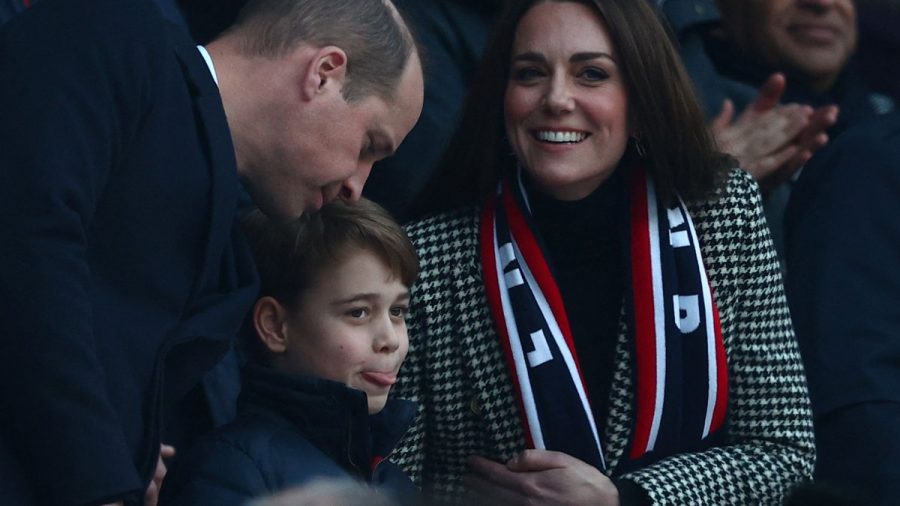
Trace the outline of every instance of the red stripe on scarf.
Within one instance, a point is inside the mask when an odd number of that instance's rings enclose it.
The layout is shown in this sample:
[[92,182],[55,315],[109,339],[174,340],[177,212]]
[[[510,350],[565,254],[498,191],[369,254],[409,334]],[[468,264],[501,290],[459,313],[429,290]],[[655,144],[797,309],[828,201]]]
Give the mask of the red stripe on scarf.
[[514,391],[520,415],[523,425],[527,448],[535,448],[522,397],[521,389],[518,384],[518,379],[503,310],[497,273],[494,221],[497,201],[496,196],[491,196],[485,203],[481,218],[480,229],[480,242],[482,265],[482,274],[489,306],[494,318],[494,326],[501,338],[501,343],[511,380],[516,387]]
[[713,321],[716,339],[715,348],[716,355],[715,359],[717,366],[717,388],[716,403],[713,411],[713,415],[710,428],[710,433],[720,429],[724,423],[726,414],[729,395],[729,383],[727,359],[725,353],[719,313],[712,292],[712,287],[710,284],[710,302],[712,306]]
[[634,314],[637,381],[636,395],[635,431],[630,454],[630,459],[637,459],[646,452],[649,441],[656,400],[656,345],[653,279],[650,257],[650,238],[647,195],[647,185],[644,172],[636,167],[632,174],[631,189],[631,252],[634,300]]
[[585,392],[590,392],[584,380],[562,297],[554,278],[532,231],[521,212],[515,200],[513,192],[506,180],[504,180],[502,198],[510,231],[523,255],[528,267],[535,279],[549,305],[571,354],[583,388]]

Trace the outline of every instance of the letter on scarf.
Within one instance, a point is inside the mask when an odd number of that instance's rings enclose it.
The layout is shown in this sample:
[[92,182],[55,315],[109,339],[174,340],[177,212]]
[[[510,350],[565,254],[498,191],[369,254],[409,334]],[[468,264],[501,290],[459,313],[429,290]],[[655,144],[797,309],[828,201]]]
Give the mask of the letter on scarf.
[[[514,250],[512,243],[507,243],[499,249],[501,265],[504,270],[515,258]],[[505,281],[508,288],[512,288],[523,284],[524,282],[521,272],[517,267],[511,271],[504,273]]]
[[530,334],[530,337],[534,346],[534,350],[527,353],[529,364],[532,368],[536,367],[553,359],[553,357],[542,329]]
[[678,295],[673,296],[674,314],[677,315],[676,324],[682,334],[689,334],[697,330],[700,324],[700,318],[699,297],[695,295],[686,296]]
[[673,248],[678,248],[690,246],[689,234],[687,229],[684,230],[674,231],[685,224],[685,220],[681,210],[678,206],[667,210],[669,225],[670,243]]

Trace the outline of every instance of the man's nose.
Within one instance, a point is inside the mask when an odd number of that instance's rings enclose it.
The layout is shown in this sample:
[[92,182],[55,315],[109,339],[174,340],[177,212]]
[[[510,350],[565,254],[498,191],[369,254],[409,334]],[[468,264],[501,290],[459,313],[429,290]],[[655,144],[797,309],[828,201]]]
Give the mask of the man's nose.
[[339,196],[346,201],[355,202],[361,197],[363,188],[372,168],[372,162],[363,162],[357,169],[357,171],[343,182]]

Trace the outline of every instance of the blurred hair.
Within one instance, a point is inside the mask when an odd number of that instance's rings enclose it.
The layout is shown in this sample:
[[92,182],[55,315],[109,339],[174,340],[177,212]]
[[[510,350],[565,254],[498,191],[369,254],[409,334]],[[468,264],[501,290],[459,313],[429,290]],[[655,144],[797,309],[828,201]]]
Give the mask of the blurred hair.
[[318,47],[333,45],[342,49],[347,55],[347,82],[342,91],[344,98],[349,102],[373,95],[389,101],[393,96],[411,55],[416,49],[416,44],[402,16],[389,0],[249,0],[239,13],[236,21],[228,31],[241,35],[243,50],[248,54],[269,57],[279,57],[302,43]]
[[317,479],[306,485],[287,490],[268,497],[252,501],[248,506],[355,506],[359,505],[374,506],[393,506],[398,504],[390,495],[377,492],[373,489],[349,479]]
[[[726,170],[737,165],[729,156],[719,153],[705,123],[705,119],[691,82],[671,41],[665,25],[647,1],[636,0],[513,0],[495,26],[480,68],[473,82],[460,124],[436,172],[416,201],[412,212],[416,217],[468,205],[478,205],[494,189],[498,179],[515,168],[517,162],[506,138],[504,115],[504,100],[516,30],[520,20],[530,8],[540,3],[569,1],[589,6],[605,24],[617,55],[617,62],[627,92],[629,117],[646,152],[645,165],[664,201],[671,203],[677,194],[688,200],[698,200],[711,196],[721,183]],[[634,151],[633,143],[629,142],[629,152]]]

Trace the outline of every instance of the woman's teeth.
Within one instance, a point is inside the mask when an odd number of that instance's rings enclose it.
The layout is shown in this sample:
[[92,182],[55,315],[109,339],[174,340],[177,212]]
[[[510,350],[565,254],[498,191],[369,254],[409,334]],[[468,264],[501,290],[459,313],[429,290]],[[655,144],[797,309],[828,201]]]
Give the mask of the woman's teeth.
[[537,131],[535,135],[537,139],[544,142],[559,143],[576,143],[580,142],[586,138],[588,134],[583,132],[567,131]]

